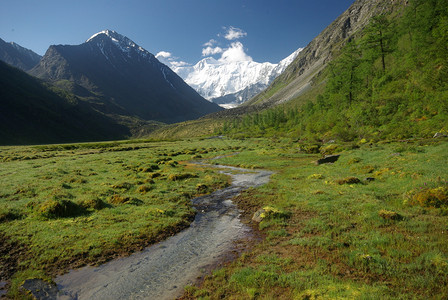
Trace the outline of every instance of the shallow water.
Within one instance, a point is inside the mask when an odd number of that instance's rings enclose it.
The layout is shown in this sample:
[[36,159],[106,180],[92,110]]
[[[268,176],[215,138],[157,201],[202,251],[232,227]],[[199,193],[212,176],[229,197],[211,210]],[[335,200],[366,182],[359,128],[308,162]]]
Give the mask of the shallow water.
[[206,196],[199,197],[193,200],[194,205],[198,211],[194,221],[189,228],[164,241],[149,247],[143,251],[124,258],[116,259],[98,267],[86,267],[72,271],[55,279],[59,289],[59,299],[174,299],[182,295],[184,286],[194,283],[211,266],[222,260],[228,253],[235,249],[235,241],[247,238],[251,238],[250,229],[239,221],[240,212],[231,200],[243,190],[267,183],[271,173],[266,171],[256,171],[224,166],[213,166],[232,176],[232,183],[230,187],[215,192]]

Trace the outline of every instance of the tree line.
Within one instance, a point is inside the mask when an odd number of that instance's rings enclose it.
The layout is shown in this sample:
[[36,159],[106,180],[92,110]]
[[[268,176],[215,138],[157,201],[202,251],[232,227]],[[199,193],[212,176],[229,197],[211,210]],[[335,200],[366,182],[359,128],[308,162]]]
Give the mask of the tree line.
[[274,108],[227,122],[221,130],[224,133],[256,136],[281,134],[321,139],[328,138],[338,138],[344,140],[365,139],[403,138],[429,136],[435,132],[448,129],[448,1],[430,0],[411,0],[403,11],[396,11],[391,15],[379,15],[372,18],[369,24],[360,34],[347,40],[344,47],[338,53],[334,53],[335,58],[325,70],[325,90],[315,98],[295,107],[290,104]]

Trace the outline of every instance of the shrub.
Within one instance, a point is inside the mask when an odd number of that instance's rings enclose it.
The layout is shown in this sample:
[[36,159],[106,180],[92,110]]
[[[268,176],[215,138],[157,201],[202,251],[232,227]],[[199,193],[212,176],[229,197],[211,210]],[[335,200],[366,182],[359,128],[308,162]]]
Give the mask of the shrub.
[[203,193],[201,192],[206,192],[208,188],[209,187],[205,184],[198,184],[197,183],[196,188],[197,191]]
[[46,218],[54,218],[73,217],[77,216],[85,211],[82,208],[73,202],[69,200],[61,199],[63,200],[56,200],[50,199],[41,204],[38,208],[38,214]]
[[169,161],[165,163],[167,165],[172,167],[176,167],[178,164],[178,162],[173,160],[174,161]]
[[140,167],[138,170],[142,172],[151,172],[157,170],[159,170],[160,169],[158,165],[156,164],[151,164],[151,165],[144,167]]
[[139,200],[139,199],[121,195],[115,194],[109,199],[109,203],[117,205],[122,204],[136,205],[137,206],[143,204],[143,201]]
[[68,183],[78,183],[82,184],[87,183],[87,180],[83,178],[79,177],[72,177],[68,179]]
[[353,157],[355,158],[351,158],[348,162],[348,164],[353,164],[358,163],[362,161],[362,159],[358,157]]
[[1,209],[0,212],[0,223],[8,221],[10,221],[22,218],[23,216],[19,211],[12,209]]
[[155,178],[157,178],[161,176],[161,173],[157,172],[149,174],[148,173],[148,177],[152,179]]
[[411,204],[415,205],[419,205],[425,207],[430,207],[437,208],[444,207],[448,206],[448,187],[444,186],[440,186],[440,187],[420,189],[421,190],[415,190],[408,194],[411,201]]
[[361,183],[361,180],[355,177],[347,177],[345,178],[336,180],[335,182],[340,185],[347,184],[356,184]]
[[339,146],[335,144],[331,144],[329,145],[328,145],[320,147],[320,150],[319,150],[322,155],[330,155],[335,153],[339,150]]
[[373,172],[375,169],[374,167],[370,165],[367,165],[360,168],[360,170],[361,172],[366,174],[373,173]]
[[319,153],[319,150],[320,146],[316,144],[302,144],[304,145],[299,145],[299,149],[304,152],[308,154],[315,154]]
[[160,158],[155,161],[155,163],[159,164],[157,165],[166,164],[167,161],[171,161],[173,159],[169,157],[167,158]]
[[403,219],[403,217],[398,213],[393,211],[383,210],[385,209],[381,210],[378,213],[380,217],[386,220],[396,220],[398,221]]
[[123,189],[127,190],[131,189],[133,185],[132,184],[127,182],[122,182],[124,183],[120,183],[112,186],[112,188],[117,189]]
[[153,179],[149,178],[148,178],[144,180],[145,183],[154,184],[155,183]]
[[321,174],[311,174],[313,175],[309,175],[308,178],[309,179],[324,179],[324,176]]
[[151,186],[146,185],[142,185],[138,187],[137,190],[140,193],[145,193],[149,192],[152,188]]
[[290,217],[290,213],[281,210],[271,206],[266,206],[261,209],[258,210],[253,216],[252,220],[257,221],[255,222],[260,222],[264,220],[273,218],[277,219],[285,219]]
[[107,205],[105,202],[98,198],[90,198],[85,200],[84,200],[79,204],[82,208],[89,209],[89,208],[92,209],[99,210],[104,208],[108,206]]
[[194,174],[186,173],[182,173],[184,174],[171,174],[168,176],[168,180],[173,181],[181,180],[191,178],[197,178],[198,176]]
[[109,199],[109,203],[114,204],[123,204],[128,202],[132,199],[129,197],[116,194],[115,194]]

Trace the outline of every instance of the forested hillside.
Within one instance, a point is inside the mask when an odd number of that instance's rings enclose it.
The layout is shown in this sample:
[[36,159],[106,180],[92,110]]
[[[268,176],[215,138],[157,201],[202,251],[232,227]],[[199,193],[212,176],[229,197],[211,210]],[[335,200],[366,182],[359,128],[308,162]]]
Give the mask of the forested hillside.
[[240,118],[226,123],[221,132],[228,134],[267,136],[280,133],[285,135],[303,137],[314,139],[331,139],[335,138],[347,141],[359,139],[375,140],[391,138],[403,138],[431,136],[436,132],[448,130],[448,51],[448,2],[435,0],[412,0],[402,9],[388,15],[380,15],[373,17],[367,28],[345,41],[345,45],[339,53],[334,54],[336,58],[329,65],[314,81],[314,89],[282,106]]

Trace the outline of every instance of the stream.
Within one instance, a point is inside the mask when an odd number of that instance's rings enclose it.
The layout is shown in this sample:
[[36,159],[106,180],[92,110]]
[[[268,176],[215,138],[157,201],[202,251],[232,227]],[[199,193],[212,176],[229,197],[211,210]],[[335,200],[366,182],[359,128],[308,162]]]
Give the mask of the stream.
[[97,267],[88,266],[77,270],[73,270],[55,279],[59,290],[58,299],[164,299],[175,299],[183,294],[184,286],[194,283],[236,248],[235,242],[242,239],[251,239],[250,229],[239,220],[240,212],[232,202],[231,199],[247,188],[266,184],[269,180],[271,172],[260,170],[249,170],[225,166],[211,166],[232,177],[232,183],[229,187],[216,191],[209,195],[199,197],[192,200],[197,212],[196,216],[190,227],[160,243],[151,246],[140,252],[132,254],[128,257],[116,259]]

